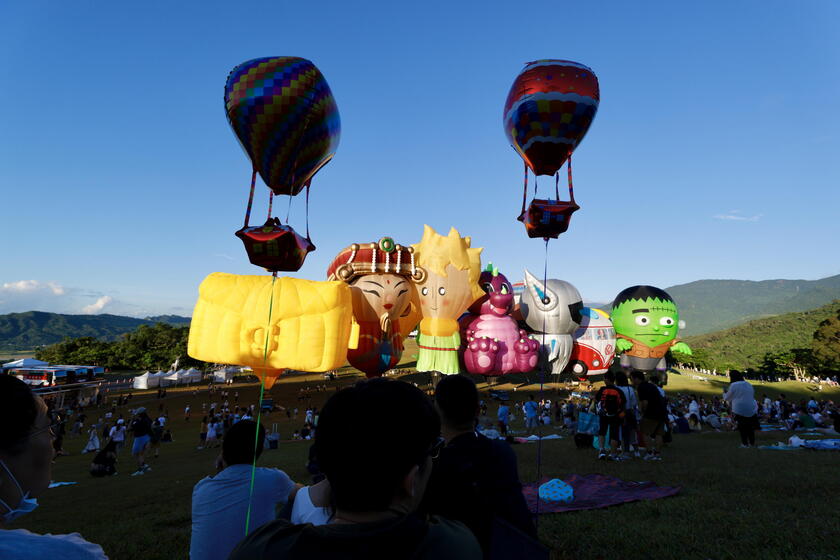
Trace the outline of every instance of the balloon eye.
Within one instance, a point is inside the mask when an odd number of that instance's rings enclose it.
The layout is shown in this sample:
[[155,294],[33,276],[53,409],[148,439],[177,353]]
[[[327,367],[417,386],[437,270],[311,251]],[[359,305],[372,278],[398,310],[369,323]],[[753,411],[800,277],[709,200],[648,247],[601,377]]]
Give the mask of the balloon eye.
[[445,295],[446,291],[447,290],[443,287],[441,287],[438,289],[438,293],[442,296]]
[[542,299],[542,302],[544,305],[548,305],[551,301],[550,297],[546,296],[545,295]]
[[503,284],[501,287],[501,290],[500,290],[502,294],[508,294],[511,292],[510,288],[507,284]]
[[642,316],[637,316],[635,320],[636,324],[641,326],[645,326],[649,324],[649,319],[647,316],[641,315]]
[[489,283],[485,283],[483,287],[484,291],[487,293],[493,293],[494,291],[493,285]]
[[421,294],[424,296],[428,295],[429,291],[428,287],[426,287],[424,286],[421,290]]
[[662,317],[660,320],[660,325],[666,326],[670,326],[674,325],[674,320],[670,317]]

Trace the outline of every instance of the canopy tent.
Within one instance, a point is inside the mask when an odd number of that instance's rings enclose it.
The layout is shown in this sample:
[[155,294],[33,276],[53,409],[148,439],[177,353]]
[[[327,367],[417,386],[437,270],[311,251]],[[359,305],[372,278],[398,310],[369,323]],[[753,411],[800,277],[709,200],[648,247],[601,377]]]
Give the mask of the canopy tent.
[[160,386],[165,387],[178,384],[179,376],[179,371],[166,372],[168,373],[159,372],[160,378]]
[[133,389],[147,389],[157,387],[159,384],[159,378],[152,374],[147,371],[142,374],[137,376],[133,379]]
[[200,383],[203,379],[203,374],[201,371],[194,368],[190,368],[187,372],[189,376],[188,383]]
[[213,382],[218,383],[224,383],[231,382],[235,373],[239,373],[241,368],[230,366],[221,369],[213,372]]
[[2,369],[17,368],[21,368],[44,367],[49,366],[50,363],[39,360],[32,358],[23,358],[2,365]]

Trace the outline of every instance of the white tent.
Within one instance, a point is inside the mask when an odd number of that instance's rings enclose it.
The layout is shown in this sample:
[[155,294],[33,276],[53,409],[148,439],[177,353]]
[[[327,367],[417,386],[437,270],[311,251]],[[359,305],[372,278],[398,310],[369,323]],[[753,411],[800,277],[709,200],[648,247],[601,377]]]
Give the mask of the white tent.
[[239,368],[229,366],[222,369],[213,372],[213,383],[225,383],[233,380],[234,374],[240,372]]
[[194,368],[190,368],[187,372],[189,374],[189,378],[188,383],[200,383],[203,379],[203,375],[201,371]]
[[160,386],[165,387],[175,385],[178,383],[178,372],[176,371],[174,372],[167,372],[169,373],[157,372],[160,380]]
[[149,374],[149,387],[160,387],[162,378],[166,375],[159,370],[158,372]]
[[49,366],[49,363],[31,358],[24,358],[3,364],[2,369],[16,368],[21,368],[42,367]]
[[148,389],[150,386],[149,381],[150,373],[147,371],[142,374],[137,376],[133,380],[133,389]]
[[192,375],[189,370],[178,370],[178,384],[189,384],[192,379]]

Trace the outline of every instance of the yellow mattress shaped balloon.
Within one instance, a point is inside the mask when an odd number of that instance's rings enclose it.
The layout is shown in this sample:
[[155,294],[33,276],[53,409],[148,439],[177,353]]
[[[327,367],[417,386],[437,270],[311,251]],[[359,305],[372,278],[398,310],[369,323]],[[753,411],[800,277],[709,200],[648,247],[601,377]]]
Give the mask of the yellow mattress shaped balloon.
[[[359,326],[353,324],[351,289],[346,283],[338,281],[315,281],[293,278],[277,277],[272,287],[272,277],[265,276],[212,273],[201,284],[191,324],[187,353],[193,358],[207,362],[252,366],[259,374],[274,377],[279,373],[270,370],[290,369],[314,372],[323,372],[345,365],[348,347],[356,347]],[[266,333],[268,329],[268,343],[266,352]]]

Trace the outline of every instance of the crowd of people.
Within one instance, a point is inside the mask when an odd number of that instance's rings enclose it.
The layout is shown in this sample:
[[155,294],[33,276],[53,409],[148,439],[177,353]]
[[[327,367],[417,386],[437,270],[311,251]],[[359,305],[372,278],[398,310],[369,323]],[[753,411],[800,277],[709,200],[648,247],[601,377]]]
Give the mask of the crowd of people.
[[[269,558],[487,558],[492,550],[537,551],[528,557],[541,557],[532,515],[524,502],[515,453],[505,440],[514,417],[520,414],[528,434],[547,424],[575,432],[588,416],[598,416],[598,458],[621,460],[636,456],[657,462],[671,432],[737,429],[745,447],[755,445],[754,432],[762,422],[776,422],[788,428],[836,429],[840,417],[833,403],[814,399],[793,403],[784,398],[755,397],[753,387],[735,371],[725,395],[709,398],[681,394],[667,399],[656,377],[635,371],[606,374],[604,386],[593,393],[580,393],[567,399],[533,398],[518,403],[500,402],[494,425],[473,381],[467,376],[444,376],[430,397],[412,384],[385,378],[363,381],[333,393],[321,410],[309,404],[304,411],[303,427],[293,437],[313,440],[307,469],[312,479],[295,481],[280,469],[254,466],[269,439],[263,426],[255,420],[255,405],[239,406],[239,392],[211,390],[211,404],[202,403],[201,448],[218,447],[217,473],[200,480],[193,489],[190,558],[197,560]],[[10,428],[0,433],[0,523],[5,525],[37,508],[37,498],[47,487],[63,424],[26,385],[12,376],[0,376],[0,423]],[[150,471],[149,457],[157,454],[167,431],[168,414],[160,404],[161,415],[153,419],[142,405],[124,415],[114,408],[88,427],[84,415],[76,416],[72,432],[78,436],[87,427],[89,436],[85,451],[95,454],[90,471],[95,478],[116,474],[119,456],[129,440],[135,477]],[[106,558],[101,548],[77,535],[39,535],[25,530],[0,528],[0,558]],[[183,412],[189,422],[190,405]],[[283,409],[291,419],[293,409]]]
[[[486,438],[475,431],[481,408],[476,384],[465,376],[444,377],[431,399],[412,384],[383,378],[365,381],[334,393],[320,411],[314,407],[307,408],[305,424],[314,440],[308,468],[313,480],[297,482],[278,469],[252,467],[267,441],[264,428],[248,415],[250,407],[219,408],[213,412],[236,420],[216,434],[221,446],[215,475],[199,480],[193,491],[191,559],[242,558],[483,558],[492,547],[539,547],[533,522],[522,495],[515,455],[508,444]],[[14,428],[0,435],[0,511],[4,525],[33,509],[36,500],[49,483],[56,427],[42,400],[18,379],[0,375],[0,423]],[[121,448],[132,434],[132,452],[139,474],[147,471],[156,424],[142,406],[133,410],[129,421],[118,415],[96,456],[94,476],[113,475]],[[19,558],[106,558],[102,548],[75,535],[40,535],[21,529],[1,530],[0,556]],[[374,429],[378,438],[368,437]]]

